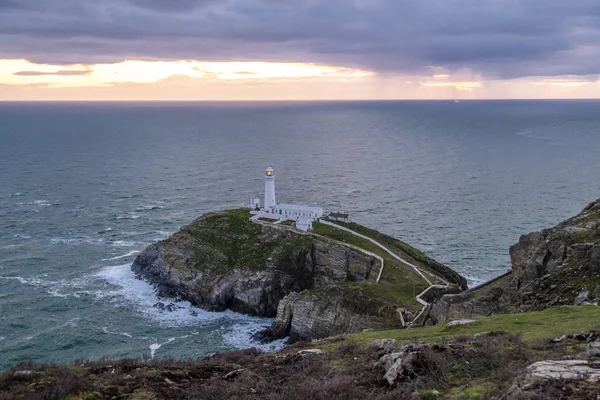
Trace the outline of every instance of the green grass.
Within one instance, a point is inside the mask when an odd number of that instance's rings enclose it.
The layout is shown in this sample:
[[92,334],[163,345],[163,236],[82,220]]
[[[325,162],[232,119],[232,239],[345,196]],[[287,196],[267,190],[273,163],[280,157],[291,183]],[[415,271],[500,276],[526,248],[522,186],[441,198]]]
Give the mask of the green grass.
[[542,311],[529,312],[514,314],[506,314],[476,319],[477,322],[471,325],[458,326],[447,329],[444,323],[433,326],[415,329],[407,329],[360,333],[347,336],[347,340],[361,344],[365,344],[377,339],[392,338],[402,342],[415,340],[432,341],[464,335],[493,331],[502,331],[508,333],[521,333],[525,341],[539,341],[545,339],[551,339],[567,333],[600,329],[600,307],[594,306],[566,306],[550,308]]
[[273,223],[278,221],[278,219],[274,219],[262,217],[261,218],[257,218],[261,221],[269,222]]
[[295,221],[291,220],[285,220],[287,221],[283,221],[280,225],[289,226],[295,226]]
[[380,232],[352,222],[349,223],[338,221],[329,220],[329,222],[342,226],[375,240],[403,259],[420,267],[427,277],[435,284],[445,284],[444,280],[440,278],[440,270],[446,267],[425,255],[423,252],[405,243],[400,240]]
[[469,293],[474,296],[479,295],[485,293],[491,289],[505,285],[509,280],[513,278],[513,274],[511,274],[504,276],[504,277],[493,282],[492,283],[479,288]]
[[372,242],[356,236],[350,233],[330,226],[315,222],[313,225],[313,233],[361,248],[378,255],[384,259],[384,267],[379,284],[367,283],[356,284],[364,295],[378,297],[388,302],[392,303],[415,310],[419,310],[422,306],[414,299],[415,296],[428,287],[428,285],[412,268],[398,261]]
[[577,222],[577,226],[581,227],[585,227],[587,223],[596,221],[600,219],[600,207],[594,207],[586,211],[587,216],[580,218]]
[[276,256],[288,261],[285,266],[293,266],[290,260],[300,252],[310,252],[312,241],[307,237],[295,235],[280,235],[266,240],[262,234],[262,227],[250,221],[250,215],[247,209],[223,211],[206,215],[201,223],[188,226],[184,229],[191,235],[195,242],[192,248],[193,252],[191,263],[193,267],[206,272],[210,271],[219,273],[237,268],[254,271],[260,271],[264,269],[269,257]]
[[586,229],[585,231],[576,232],[571,234],[570,236],[574,243],[600,243],[600,238],[594,231],[590,229]]

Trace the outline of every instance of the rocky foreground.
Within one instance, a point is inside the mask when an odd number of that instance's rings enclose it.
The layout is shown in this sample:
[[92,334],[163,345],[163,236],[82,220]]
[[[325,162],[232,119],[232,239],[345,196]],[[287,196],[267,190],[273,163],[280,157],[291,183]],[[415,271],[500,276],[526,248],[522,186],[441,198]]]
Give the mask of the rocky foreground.
[[[493,317],[447,327],[443,325],[424,328],[365,333],[313,342],[299,342],[275,354],[261,353],[254,349],[224,353],[194,360],[108,360],[96,362],[76,362],[70,365],[42,366],[29,363],[18,364],[5,373],[0,373],[0,399],[127,399],[148,400],[171,399],[329,399],[412,399],[417,400],[446,399],[499,399],[508,400],[597,399],[600,394],[600,332],[588,328],[600,315],[599,308],[592,306],[571,307],[538,312]],[[573,329],[583,329],[574,334],[561,334]],[[506,331],[496,330],[499,326],[505,327]],[[522,333],[510,333],[520,329]]]
[[[265,222],[259,223],[250,222],[248,210],[231,210],[203,215],[167,239],[150,246],[138,256],[132,266],[133,271],[156,286],[164,297],[178,297],[208,310],[229,310],[267,317],[276,317],[272,328],[263,334],[263,338],[271,339],[289,336],[291,341],[321,338],[337,334],[355,332],[364,329],[378,329],[403,327],[415,318],[423,306],[415,300],[415,295],[427,288],[428,284],[409,267],[398,262],[367,241],[363,243],[340,230],[315,223],[315,233],[306,234],[290,227]],[[400,254],[423,268],[433,280],[444,283],[447,292],[458,292],[466,288],[465,279],[449,268],[429,258],[419,251],[397,240],[354,224],[356,229],[363,229],[366,233],[386,242]]]

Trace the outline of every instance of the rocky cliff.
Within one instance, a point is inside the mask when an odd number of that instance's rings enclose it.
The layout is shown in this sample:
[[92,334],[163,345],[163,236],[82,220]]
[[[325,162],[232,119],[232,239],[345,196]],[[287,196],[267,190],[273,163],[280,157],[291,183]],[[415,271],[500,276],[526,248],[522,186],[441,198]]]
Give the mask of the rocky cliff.
[[259,316],[275,317],[279,300],[289,293],[338,282],[352,282],[375,281],[381,267],[380,260],[357,249],[314,236],[299,233],[288,228],[267,224],[261,225],[248,222],[249,214],[244,210],[207,214],[186,226],[169,238],[150,246],[135,259],[132,270],[155,285],[164,297],[178,297],[209,310],[222,310],[227,309]]
[[511,273],[480,288],[455,295],[446,295],[433,304],[430,317],[433,322],[444,322],[458,318],[481,316],[502,313],[510,313],[544,308],[556,305],[581,304],[600,301],[600,199],[586,206],[580,214],[561,223],[554,227],[522,236],[517,244],[510,247]]
[[[381,283],[376,283],[384,261],[382,257],[349,243],[345,243],[320,235],[301,232],[287,226],[250,222],[248,210],[232,210],[205,214],[167,239],[150,246],[138,256],[131,268],[139,276],[154,284],[162,296],[181,298],[208,310],[230,310],[267,317],[277,317],[272,329],[265,333],[265,338],[291,336],[292,340],[324,337],[334,334],[351,332],[374,327],[389,328],[402,326],[404,320],[410,319],[419,304],[415,302],[413,292],[422,290],[424,283],[401,282],[391,263]],[[417,259],[444,272],[459,285],[464,278],[414,250]]]

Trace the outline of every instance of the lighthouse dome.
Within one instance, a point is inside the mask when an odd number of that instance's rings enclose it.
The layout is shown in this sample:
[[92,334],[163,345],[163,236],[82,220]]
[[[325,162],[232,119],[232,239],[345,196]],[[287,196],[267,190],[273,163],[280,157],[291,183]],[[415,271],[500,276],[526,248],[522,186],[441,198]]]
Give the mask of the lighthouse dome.
[[268,167],[266,170],[265,175],[271,177],[269,176],[274,176],[274,171],[272,167]]

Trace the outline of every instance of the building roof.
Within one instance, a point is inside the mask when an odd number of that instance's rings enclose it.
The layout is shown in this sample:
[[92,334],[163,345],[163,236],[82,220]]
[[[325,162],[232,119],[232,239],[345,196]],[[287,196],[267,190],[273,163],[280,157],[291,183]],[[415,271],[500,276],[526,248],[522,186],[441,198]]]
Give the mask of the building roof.
[[311,223],[311,219],[307,217],[301,217],[297,219],[296,224],[298,225],[302,225],[307,226]]
[[317,212],[322,211],[322,207],[315,207],[299,205],[287,204],[283,204],[279,203],[274,206],[274,208],[294,211],[313,212]]

